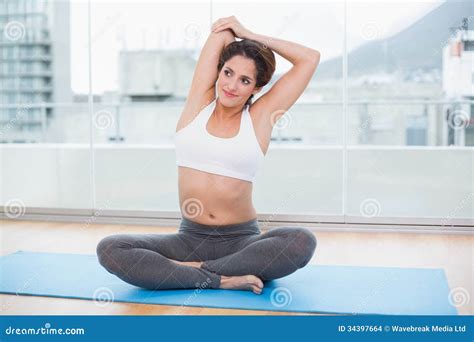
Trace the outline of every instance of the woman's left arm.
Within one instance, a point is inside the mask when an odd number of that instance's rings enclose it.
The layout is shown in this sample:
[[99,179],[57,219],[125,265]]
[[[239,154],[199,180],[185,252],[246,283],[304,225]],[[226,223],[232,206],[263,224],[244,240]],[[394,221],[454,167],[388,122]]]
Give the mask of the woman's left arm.
[[254,33],[247,29],[233,16],[219,19],[212,27],[213,31],[218,31],[228,28],[234,31],[235,36],[242,39],[249,39],[257,41],[264,45],[264,48],[269,48],[293,64],[292,68],[279,78],[268,92],[261,96],[252,106],[253,110],[263,114],[270,120],[265,120],[269,125],[273,126],[280,117],[292,106],[305,90],[313,75],[320,61],[320,52],[311,48],[292,42],[259,34]]
[[283,74],[267,92],[257,99],[253,105],[254,111],[261,113],[267,118],[266,125],[271,130],[277,121],[283,116],[302,94],[311,80],[320,61],[320,52],[305,46],[292,42],[259,34],[251,33],[247,38],[260,42],[293,64],[290,70]]
[[319,62],[320,56],[320,52],[311,48],[301,45],[297,43],[267,36],[250,32],[249,33],[246,39],[249,39],[257,41],[264,45],[264,47],[269,48],[290,62],[294,65],[301,64],[308,64],[316,67]]
[[274,38],[254,33],[247,29],[239,22],[235,16],[230,16],[232,17],[221,18],[216,21],[211,28],[213,32],[218,32],[227,29],[231,29],[236,37],[243,39],[249,39],[257,41],[264,45],[265,48],[269,48],[277,53],[281,56],[289,61],[294,65],[301,63],[305,63],[318,64],[320,56],[319,51],[312,49],[296,43],[276,38]]

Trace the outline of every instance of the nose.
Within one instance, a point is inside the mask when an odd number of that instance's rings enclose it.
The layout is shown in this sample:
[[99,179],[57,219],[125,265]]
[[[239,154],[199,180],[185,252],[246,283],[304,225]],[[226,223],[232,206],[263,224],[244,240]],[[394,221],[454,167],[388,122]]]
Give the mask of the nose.
[[229,91],[234,92],[237,88],[237,84],[238,80],[233,80],[229,81],[228,85]]

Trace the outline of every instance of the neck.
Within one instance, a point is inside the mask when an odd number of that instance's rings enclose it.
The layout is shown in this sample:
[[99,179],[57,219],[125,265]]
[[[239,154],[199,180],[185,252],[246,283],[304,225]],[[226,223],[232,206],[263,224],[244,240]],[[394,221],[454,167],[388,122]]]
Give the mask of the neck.
[[231,120],[237,117],[239,117],[243,110],[243,107],[239,105],[238,106],[230,107],[226,107],[221,104],[219,100],[220,99],[217,99],[216,104],[216,106],[214,110],[214,114],[218,120]]

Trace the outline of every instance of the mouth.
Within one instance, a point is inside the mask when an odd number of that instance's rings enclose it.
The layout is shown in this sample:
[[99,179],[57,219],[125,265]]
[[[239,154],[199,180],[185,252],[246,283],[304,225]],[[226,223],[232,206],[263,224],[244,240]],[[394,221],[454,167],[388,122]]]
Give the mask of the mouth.
[[228,97],[235,97],[238,95],[235,95],[224,90],[223,89],[224,94]]

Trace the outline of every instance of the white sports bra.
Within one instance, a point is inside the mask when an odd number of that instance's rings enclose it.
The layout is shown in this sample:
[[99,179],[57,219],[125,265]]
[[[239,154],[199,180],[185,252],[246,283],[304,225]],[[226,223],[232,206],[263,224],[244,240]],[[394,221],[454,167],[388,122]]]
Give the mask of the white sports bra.
[[241,116],[240,128],[238,134],[231,138],[222,138],[212,135],[208,132],[206,127],[215,106],[217,97],[199,113],[192,122],[175,133],[176,162],[177,166],[183,166],[211,173],[230,177],[252,182],[260,165],[263,160],[264,156],[255,134],[251,117],[246,105]]

